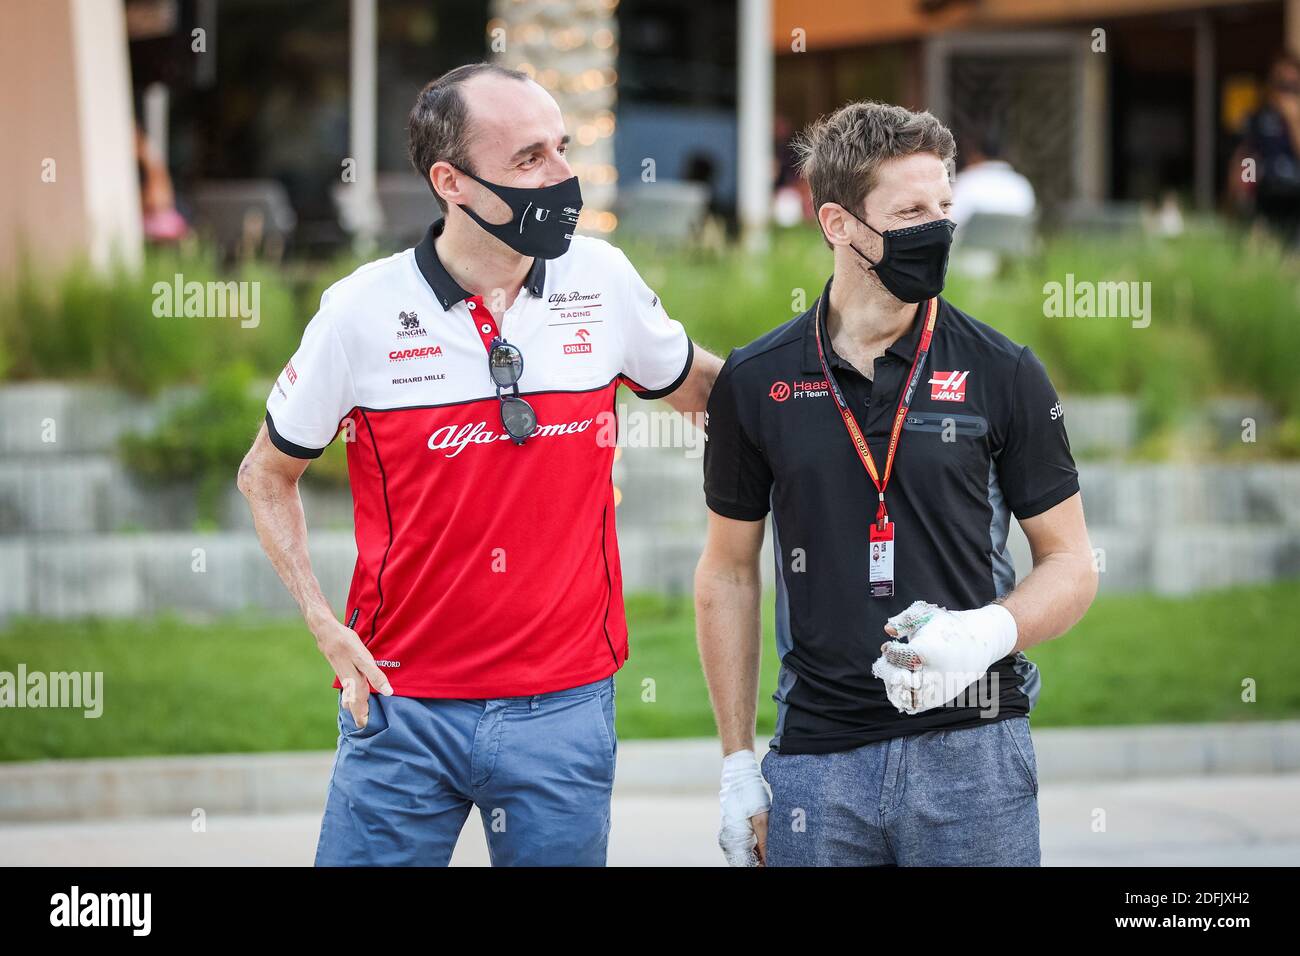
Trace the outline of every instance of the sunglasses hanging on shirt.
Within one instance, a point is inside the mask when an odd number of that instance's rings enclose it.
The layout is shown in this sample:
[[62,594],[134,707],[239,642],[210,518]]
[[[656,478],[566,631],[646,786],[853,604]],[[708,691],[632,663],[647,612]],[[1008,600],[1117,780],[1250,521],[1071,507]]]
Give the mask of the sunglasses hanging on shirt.
[[[515,444],[520,445],[537,430],[538,424],[536,413],[529,403],[519,396],[518,384],[523,370],[523,358],[521,350],[497,336],[491,342],[488,353],[489,372],[496,388],[503,428]],[[511,394],[502,394],[505,389],[511,390]]]

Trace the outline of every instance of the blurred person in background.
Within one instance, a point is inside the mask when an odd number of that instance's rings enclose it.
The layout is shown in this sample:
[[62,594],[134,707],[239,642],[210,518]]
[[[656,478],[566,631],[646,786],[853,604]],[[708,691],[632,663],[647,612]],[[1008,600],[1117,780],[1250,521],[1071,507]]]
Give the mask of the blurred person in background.
[[[416,247],[366,265],[330,287],[268,399],[266,419],[238,473],[261,541],[337,677],[339,743],[317,850],[317,865],[447,865],[470,809],[479,807],[493,865],[604,865],[616,755],[613,676],[628,655],[611,472],[616,442],[613,412],[619,384],[685,412],[702,413],[720,361],[693,344],[621,251],[598,239],[574,235],[582,201],[559,105],[523,73],[483,63],[455,68],[423,88],[409,117],[410,159],[444,213]],[[345,435],[359,556],[342,621],[331,608],[312,570],[298,479],[340,431]]]
[[1014,169],[1003,157],[1002,143],[995,124],[990,122],[965,128],[957,138],[958,155],[963,161],[952,188],[953,204],[950,219],[960,227],[965,224],[975,215],[981,213],[1032,217],[1036,209],[1035,193],[1028,179]]
[[707,192],[707,203],[695,231],[695,241],[706,248],[719,249],[723,248],[728,237],[735,232],[735,216],[729,213],[719,194],[717,178],[717,165],[715,159],[704,151],[696,150],[688,155],[683,165],[682,181],[701,185]]
[[[1098,583],[1060,402],[1043,366],[1031,351],[941,299],[954,224],[948,170],[955,148],[951,133],[932,116],[876,102],[849,104],[810,127],[799,147],[824,239],[833,252],[833,274],[813,308],[728,356],[710,398],[704,472],[709,531],[696,576],[697,638],[723,748],[720,845],[732,865],[1039,865],[1037,774],[1028,718],[1042,683],[1023,650],[1062,634],[1084,615]],[[777,732],[760,768],[753,748],[761,637],[759,555],[770,511],[776,562]],[[1034,569],[1018,584],[1006,542],[1013,513],[1030,543]]]
[[[1285,52],[1275,59],[1270,69],[1266,104],[1247,119],[1243,133],[1243,139],[1229,171],[1229,193],[1238,202],[1253,200],[1253,211],[1283,242],[1293,246],[1300,244],[1300,58]],[[1247,159],[1255,160],[1255,174],[1253,184],[1243,174],[1242,163]]]
[[159,245],[178,243],[190,234],[189,225],[176,207],[173,183],[166,165],[153,147],[143,129],[137,125],[135,133],[136,160],[139,179],[142,211],[142,228],[145,239],[152,244]]
[[794,148],[794,129],[788,118],[778,113],[774,119],[774,155],[773,159],[774,177],[772,210],[773,220],[778,226],[787,227],[795,226],[811,218],[811,200],[806,183],[797,173],[797,155]]

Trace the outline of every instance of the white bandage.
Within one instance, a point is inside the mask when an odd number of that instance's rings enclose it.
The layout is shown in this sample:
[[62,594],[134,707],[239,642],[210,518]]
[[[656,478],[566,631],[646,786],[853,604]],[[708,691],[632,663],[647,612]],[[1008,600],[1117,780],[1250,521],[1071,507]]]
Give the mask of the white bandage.
[[719,844],[729,865],[741,867],[759,865],[756,853],[757,838],[750,818],[770,809],[770,795],[753,751],[743,750],[727,755],[723,760],[720,791],[721,821]]
[[993,604],[974,610],[953,612],[919,600],[888,621],[901,638],[910,638],[906,644],[896,639],[887,643],[881,657],[873,664],[872,673],[885,683],[888,699],[901,712],[913,715],[948,703],[987,672],[992,665],[1012,652],[1017,639],[1017,626],[1014,618],[1003,605]]

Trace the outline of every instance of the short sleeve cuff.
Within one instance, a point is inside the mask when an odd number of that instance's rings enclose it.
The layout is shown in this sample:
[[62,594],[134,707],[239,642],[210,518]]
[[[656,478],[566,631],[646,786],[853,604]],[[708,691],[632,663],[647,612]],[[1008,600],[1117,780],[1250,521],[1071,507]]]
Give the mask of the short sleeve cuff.
[[754,521],[761,520],[767,516],[769,509],[766,505],[759,507],[752,507],[725,501],[717,498],[706,493],[706,503],[708,508],[720,516],[735,520]]
[[1077,475],[1072,477],[1049,493],[1022,504],[1012,504],[1012,511],[1018,519],[1022,520],[1037,516],[1069,498],[1081,490]]
[[645,400],[650,400],[664,397],[675,391],[685,380],[689,373],[693,363],[693,343],[688,335],[687,340],[687,353],[685,362],[681,371],[670,384],[660,389],[644,390],[628,379],[629,386],[638,397]]
[[316,449],[305,447],[292,442],[282,436],[277,430],[270,412],[268,411],[265,418],[269,437],[273,445],[281,452],[292,457],[302,459],[317,459],[323,454],[324,448]]

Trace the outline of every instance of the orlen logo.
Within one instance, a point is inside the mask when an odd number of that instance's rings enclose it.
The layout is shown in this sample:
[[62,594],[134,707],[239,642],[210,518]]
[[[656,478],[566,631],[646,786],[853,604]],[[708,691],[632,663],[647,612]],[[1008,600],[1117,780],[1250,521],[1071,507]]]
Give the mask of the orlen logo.
[[772,385],[769,391],[769,397],[778,402],[784,402],[791,396],[791,390],[789,384],[783,381],[776,381]]
[[584,328],[580,328],[576,333],[576,337],[582,341],[575,343],[571,343],[563,345],[563,352],[567,355],[592,353],[592,346],[586,341],[590,334],[588,330]]
[[939,401],[964,402],[965,398],[965,385],[970,371],[935,371],[933,377],[928,381],[931,385],[931,399]]
[[427,347],[407,349],[401,349],[390,351],[389,357],[390,362],[404,361],[412,359],[427,357],[441,357],[443,353],[440,346]]

